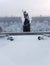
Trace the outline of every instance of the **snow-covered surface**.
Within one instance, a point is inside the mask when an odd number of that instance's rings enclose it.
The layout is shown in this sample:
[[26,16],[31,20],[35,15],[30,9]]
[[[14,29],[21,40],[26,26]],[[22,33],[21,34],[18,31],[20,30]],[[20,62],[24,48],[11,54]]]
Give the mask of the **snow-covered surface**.
[[46,38],[43,40],[38,40],[37,37],[39,36],[34,35],[36,36],[32,35],[26,36],[27,35],[23,36],[16,36],[12,37],[14,38],[14,41],[7,40],[6,38],[0,38],[0,65],[50,65],[50,38]]

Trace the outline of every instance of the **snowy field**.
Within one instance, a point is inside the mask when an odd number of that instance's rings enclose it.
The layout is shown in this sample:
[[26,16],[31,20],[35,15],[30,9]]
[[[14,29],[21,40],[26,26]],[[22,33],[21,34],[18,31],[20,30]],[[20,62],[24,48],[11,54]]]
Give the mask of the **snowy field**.
[[14,41],[7,40],[6,38],[0,38],[0,65],[50,65],[50,38],[47,38],[47,37],[43,40],[38,40],[37,37],[39,36],[34,35],[30,35],[26,36],[27,35],[23,36],[16,36],[12,37],[14,38]]

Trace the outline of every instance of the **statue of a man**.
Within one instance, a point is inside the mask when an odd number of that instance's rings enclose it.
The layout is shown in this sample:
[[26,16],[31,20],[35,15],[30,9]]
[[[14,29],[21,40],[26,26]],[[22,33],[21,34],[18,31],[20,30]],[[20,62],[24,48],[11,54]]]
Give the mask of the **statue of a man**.
[[30,25],[29,16],[27,12],[25,11],[23,12],[24,16],[24,23],[23,28],[23,32],[30,32]]

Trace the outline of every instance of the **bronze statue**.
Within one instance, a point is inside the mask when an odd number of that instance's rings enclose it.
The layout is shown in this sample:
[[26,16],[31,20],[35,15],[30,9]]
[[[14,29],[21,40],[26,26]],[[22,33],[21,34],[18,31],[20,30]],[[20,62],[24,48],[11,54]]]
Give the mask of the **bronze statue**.
[[30,25],[29,16],[27,12],[25,11],[23,12],[24,16],[24,23],[23,28],[23,32],[30,32]]

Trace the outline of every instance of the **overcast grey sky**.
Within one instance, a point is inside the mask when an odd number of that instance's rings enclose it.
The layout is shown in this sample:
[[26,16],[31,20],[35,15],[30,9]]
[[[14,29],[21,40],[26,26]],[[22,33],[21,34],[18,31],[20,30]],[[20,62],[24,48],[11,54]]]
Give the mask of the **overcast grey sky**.
[[30,16],[38,16],[43,15],[43,16],[47,15],[50,16],[50,0],[0,0],[0,16],[22,16],[22,9],[27,11],[28,12]]

